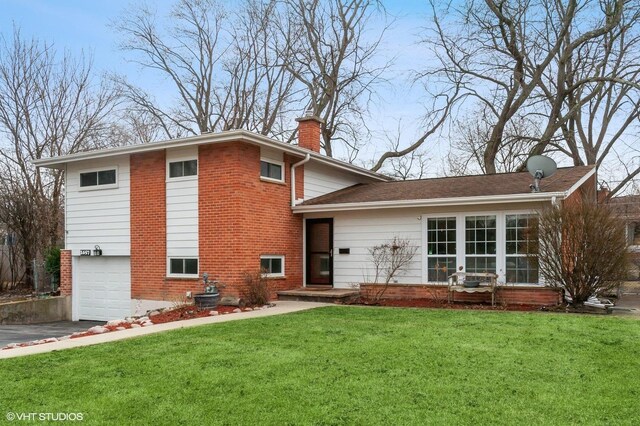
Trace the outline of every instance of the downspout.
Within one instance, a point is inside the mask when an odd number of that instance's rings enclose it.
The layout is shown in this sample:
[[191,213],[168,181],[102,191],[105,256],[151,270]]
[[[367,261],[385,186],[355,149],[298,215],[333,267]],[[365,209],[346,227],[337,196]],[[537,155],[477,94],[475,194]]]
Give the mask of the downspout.
[[296,163],[292,164],[291,169],[291,208],[295,207],[296,203],[296,188],[295,169],[299,166],[304,164],[308,162],[311,158],[309,153],[307,153],[304,159]]

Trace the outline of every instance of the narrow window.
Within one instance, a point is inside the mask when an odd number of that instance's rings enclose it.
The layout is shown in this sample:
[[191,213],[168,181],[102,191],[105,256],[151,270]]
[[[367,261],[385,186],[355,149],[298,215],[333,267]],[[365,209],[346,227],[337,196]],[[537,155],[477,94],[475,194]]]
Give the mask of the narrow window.
[[260,161],[261,167],[260,176],[264,178],[271,179],[279,181],[284,181],[282,172],[283,168],[282,164],[273,163],[263,160]]
[[106,170],[94,171],[88,172],[84,172],[80,173],[80,187],[84,188],[88,187],[101,186],[109,186],[114,187],[117,183],[117,176],[116,169],[110,169]]
[[530,233],[531,226],[536,217],[529,214],[517,214],[513,215],[506,215],[506,240],[505,244],[506,264],[506,283],[533,284],[537,284],[539,281],[538,270],[533,261],[527,254],[527,246],[533,237]]
[[428,282],[447,282],[448,276],[456,272],[456,217],[442,217],[440,218],[431,218],[427,219],[427,260]]
[[198,275],[198,259],[188,258],[170,258],[170,275]]
[[486,216],[469,216],[465,218],[465,267],[466,272],[471,273],[475,272],[482,273],[487,272],[492,273],[496,273],[496,250],[497,246],[496,215]]
[[174,178],[192,176],[197,176],[197,159],[192,160],[173,162],[169,162],[169,177]]
[[284,276],[284,256],[278,255],[270,256],[261,256],[260,261],[260,267],[263,274],[268,277]]

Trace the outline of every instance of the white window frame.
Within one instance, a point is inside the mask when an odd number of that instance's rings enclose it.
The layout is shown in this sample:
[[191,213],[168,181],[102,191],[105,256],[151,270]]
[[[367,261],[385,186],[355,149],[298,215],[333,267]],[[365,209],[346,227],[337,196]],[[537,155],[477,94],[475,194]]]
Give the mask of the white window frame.
[[[99,190],[114,189],[119,187],[119,171],[118,166],[110,166],[106,167],[96,168],[81,170],[78,173],[78,191],[92,191]],[[104,171],[109,171],[114,169],[115,171],[116,180],[114,184],[110,184],[100,185],[100,184],[89,186],[81,186],[81,175],[88,173],[98,173]]]
[[264,273],[263,276],[269,278],[276,278],[274,277],[280,278],[285,277],[285,256],[283,255],[261,255],[260,258],[260,262],[264,259],[279,259],[281,262],[281,272],[279,273]]
[[[456,253],[456,267],[462,266],[466,266],[465,260],[466,256],[465,225],[465,218],[468,216],[477,216],[496,215],[496,235],[497,239],[496,256],[496,271],[498,275],[498,282],[505,283],[506,277],[506,215],[519,214],[529,214],[533,215],[537,214],[535,209],[520,209],[514,210],[457,211],[434,213],[426,213],[421,215],[422,241],[423,254],[421,255],[422,269],[422,283],[437,285],[443,283],[434,283],[428,281],[427,246],[427,218],[456,217],[456,233],[457,237],[456,242],[457,246]],[[539,274],[539,283],[525,283],[521,284],[513,283],[507,285],[517,287],[541,287],[545,285],[543,277]]]
[[[180,181],[197,180],[200,170],[200,166],[198,158],[193,156],[187,156],[183,157],[167,158],[166,163],[166,181]],[[170,177],[170,164],[175,163],[183,163],[189,161],[193,161],[196,160],[196,174],[192,175],[176,177]]]
[[[443,282],[438,282],[428,281],[428,261],[430,257],[451,257],[455,258],[455,266],[453,270],[447,271],[446,275],[447,277],[457,271],[458,263],[458,250],[459,252],[458,230],[459,224],[457,214],[444,214],[437,214],[425,216],[423,219],[424,225],[423,252],[424,250],[424,280],[422,281],[432,284],[443,284]],[[456,236],[455,240],[456,248],[456,255],[429,255],[428,250],[428,245],[429,241],[428,236],[428,223],[429,219],[450,219],[452,217],[456,223]],[[447,280],[445,277],[444,284]]]
[[277,179],[263,176],[261,174],[261,163],[260,166],[260,180],[270,182],[281,183],[285,183],[285,176],[286,172],[285,167],[285,163],[282,161],[271,159],[272,158],[261,157],[259,162],[264,162],[280,166],[281,168],[281,179]]
[[[200,262],[199,257],[195,256],[171,256],[167,258],[167,277],[176,278],[199,278]],[[171,273],[171,260],[185,260],[187,259],[195,259],[198,264],[198,271],[196,274],[178,273]]]

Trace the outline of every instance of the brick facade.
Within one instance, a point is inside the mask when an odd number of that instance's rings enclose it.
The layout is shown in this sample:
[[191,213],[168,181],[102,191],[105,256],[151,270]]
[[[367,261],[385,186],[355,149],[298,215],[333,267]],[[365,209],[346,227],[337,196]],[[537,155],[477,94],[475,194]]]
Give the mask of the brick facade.
[[66,296],[70,296],[72,293],[72,251],[64,249],[60,251],[60,285],[59,289],[61,295]]
[[[562,302],[562,291],[556,288],[527,286],[511,287],[506,286],[499,289],[496,293],[496,302],[508,304],[548,305],[556,305]],[[394,299],[406,299],[419,298],[447,300],[447,286],[441,285],[415,285],[393,284],[388,287],[383,298]],[[479,303],[481,302],[490,303],[491,299],[491,293],[455,293],[455,301]],[[364,284],[360,284],[361,293],[365,294],[373,288],[380,287],[380,285]]]
[[[274,298],[277,290],[296,288],[302,286],[302,217],[293,215],[290,206],[290,165],[300,159],[284,155],[285,184],[260,180],[260,147],[240,142],[222,144],[200,145],[198,154],[199,250],[199,276],[205,272],[226,285],[221,294],[241,296],[245,287],[244,274],[259,271],[261,255],[285,255],[285,278],[271,279]],[[167,278],[166,229],[166,154],[162,151],[131,155],[131,282],[133,299],[178,300],[185,297],[186,292],[199,293],[203,291],[201,278]],[[302,198],[304,189],[303,165],[296,170],[296,196]]]

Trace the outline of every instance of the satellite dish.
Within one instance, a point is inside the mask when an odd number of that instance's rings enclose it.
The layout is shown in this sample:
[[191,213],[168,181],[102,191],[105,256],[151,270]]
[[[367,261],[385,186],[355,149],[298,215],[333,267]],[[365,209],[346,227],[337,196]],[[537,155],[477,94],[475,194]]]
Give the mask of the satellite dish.
[[546,156],[540,155],[530,157],[527,161],[527,169],[534,178],[534,183],[530,185],[532,192],[540,192],[539,184],[542,178],[551,176],[557,171],[557,163],[552,159]]

